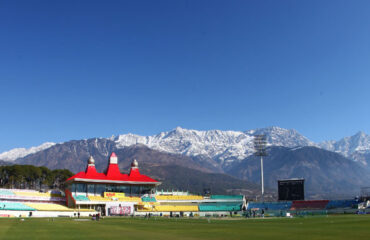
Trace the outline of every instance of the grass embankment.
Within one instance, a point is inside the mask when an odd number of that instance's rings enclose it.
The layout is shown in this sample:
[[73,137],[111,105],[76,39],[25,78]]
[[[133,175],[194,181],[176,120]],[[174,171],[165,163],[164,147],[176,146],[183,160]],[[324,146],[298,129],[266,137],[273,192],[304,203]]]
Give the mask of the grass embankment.
[[301,239],[347,239],[368,239],[370,235],[370,216],[346,215],[325,217],[327,216],[288,219],[288,218],[261,219],[219,220],[212,219],[209,221],[206,219],[175,219],[153,218],[149,219],[127,218],[106,218],[98,222],[94,221],[76,221],[72,219],[66,219],[58,218],[53,221],[49,219],[29,219],[27,218],[23,221],[17,218],[11,219],[0,219],[0,239],[25,239],[30,240],[35,239],[39,240],[46,239],[74,239],[78,240],[111,239],[128,239],[132,240],[137,239],[144,240],[165,239],[210,239],[214,240],[221,239],[267,239],[271,240],[282,239],[290,239],[294,240]]

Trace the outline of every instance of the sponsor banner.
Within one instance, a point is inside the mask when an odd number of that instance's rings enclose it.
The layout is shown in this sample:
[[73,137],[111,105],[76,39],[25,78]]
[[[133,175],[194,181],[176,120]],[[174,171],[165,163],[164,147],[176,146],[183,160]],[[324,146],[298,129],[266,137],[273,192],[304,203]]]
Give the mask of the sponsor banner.
[[104,192],[104,197],[107,198],[113,198],[111,197],[118,198],[125,197],[125,193],[108,192],[107,192]]
[[119,215],[131,215],[133,212],[133,207],[131,206],[112,206],[108,208],[108,215],[112,216]]

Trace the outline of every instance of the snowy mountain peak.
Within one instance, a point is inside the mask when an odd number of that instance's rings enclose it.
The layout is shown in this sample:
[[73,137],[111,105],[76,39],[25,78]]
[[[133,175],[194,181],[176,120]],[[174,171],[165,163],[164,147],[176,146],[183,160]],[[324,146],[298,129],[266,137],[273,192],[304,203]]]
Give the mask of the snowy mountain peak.
[[187,130],[182,128],[183,127],[177,126],[174,130],[174,131],[179,132],[184,132],[182,131]]
[[[258,134],[265,134],[269,145],[291,147],[315,145],[295,130],[290,130],[277,127],[272,127],[250,130],[245,132],[237,131],[230,131],[214,130],[202,131],[183,128],[179,126],[170,131],[162,132],[156,135],[150,136],[142,136],[130,133],[111,137],[109,139],[115,142],[118,148],[139,144],[142,144],[156,150],[179,154],[184,154],[190,156],[197,156],[199,155],[211,158],[221,162],[239,160],[241,160],[254,153],[253,142],[253,135]],[[56,143],[45,143],[40,146],[27,149],[23,148],[15,149],[0,154],[0,160],[11,161],[50,147]]]
[[247,134],[253,135],[262,134],[266,135],[267,141],[269,145],[280,146],[290,147],[305,146],[313,146],[317,145],[293,129],[286,129],[274,126],[271,127],[263,128],[252,130],[246,131]]
[[370,152],[370,136],[365,133],[361,131],[360,131],[355,134],[355,135],[343,138],[338,141],[326,141],[319,144],[319,146],[325,149],[343,154],[344,156],[348,157],[355,153],[366,153]]
[[228,131],[212,130],[206,131],[190,130],[179,127],[169,132],[163,132],[153,136],[141,136],[129,134],[121,135],[116,139],[117,147],[124,147],[139,143],[143,144],[153,149],[173,153],[184,154],[190,156],[202,155],[212,158],[218,157],[222,162],[223,158],[222,155],[226,154],[240,159],[253,153],[252,137],[241,132],[233,131]]
[[21,158],[30,154],[36,153],[36,152],[44,150],[56,144],[57,143],[50,142],[46,142],[39,146],[28,148],[29,149],[23,148],[16,148],[9,151],[4,152],[0,154],[0,160],[9,161],[13,161],[19,158]]
[[231,131],[211,130],[205,131],[191,130],[178,127],[173,130],[168,132],[163,132],[153,136],[142,136],[130,134],[121,135],[116,138],[117,147],[124,147],[139,143],[147,146],[153,149],[172,153],[183,154],[190,156],[196,156],[201,155],[215,159],[222,163],[227,162],[231,162],[236,159],[241,160],[254,153],[253,142],[253,135],[258,134],[266,134],[269,145],[273,145],[290,147],[303,146],[310,146],[314,144],[294,130],[289,130],[277,127],[273,127],[248,131],[244,132],[238,131]]
[[[144,145],[155,150],[178,154],[183,154],[189,156],[197,156],[208,157],[223,164],[227,164],[244,159],[254,153],[254,147],[253,145],[254,135],[261,134],[265,134],[269,146],[280,146],[293,148],[307,146],[317,146],[330,151],[338,152],[347,157],[366,163],[364,154],[370,153],[370,136],[363,132],[359,132],[352,136],[344,138],[338,141],[328,141],[317,144],[311,141],[293,129],[286,129],[274,126],[264,128],[249,130],[244,132],[238,131],[209,130],[205,131],[186,129],[179,126],[172,130],[163,132],[152,136],[142,136],[130,133],[111,137],[107,139],[115,142],[117,148],[121,148],[138,144]],[[39,146],[27,149],[23,148],[14,149],[0,154],[0,160],[12,161],[25,156],[48,148],[56,144],[54,143],[45,143]]]
[[360,139],[358,140],[362,139],[365,139],[369,137],[365,132],[361,131],[357,132],[354,136],[351,136],[356,139]]

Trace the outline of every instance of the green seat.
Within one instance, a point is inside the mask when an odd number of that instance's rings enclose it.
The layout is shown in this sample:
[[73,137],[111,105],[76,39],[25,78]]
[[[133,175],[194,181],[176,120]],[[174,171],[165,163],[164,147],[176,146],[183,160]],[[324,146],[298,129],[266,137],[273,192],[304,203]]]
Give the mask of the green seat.
[[154,197],[143,197],[141,198],[142,202],[156,202],[156,198]]
[[203,204],[199,205],[199,210],[202,211],[240,211],[241,209],[242,204],[240,203],[236,204],[218,203],[214,204],[210,203],[212,204]]
[[88,197],[80,195],[75,195],[73,196],[76,201],[90,201]]
[[35,209],[28,206],[22,203],[18,202],[0,202],[0,210],[9,210],[26,211],[34,211]]
[[243,200],[243,195],[212,195],[211,194],[210,199],[215,199],[220,200],[218,199],[225,200]]
[[3,189],[0,190],[0,195],[5,195],[10,196],[15,195],[12,191]]

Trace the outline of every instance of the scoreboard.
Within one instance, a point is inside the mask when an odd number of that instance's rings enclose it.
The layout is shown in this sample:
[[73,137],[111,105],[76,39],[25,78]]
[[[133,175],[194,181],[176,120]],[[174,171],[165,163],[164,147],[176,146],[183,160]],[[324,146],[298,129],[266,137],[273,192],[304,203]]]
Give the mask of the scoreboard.
[[278,180],[278,200],[286,201],[297,200],[304,200],[304,179],[287,179],[285,180]]

